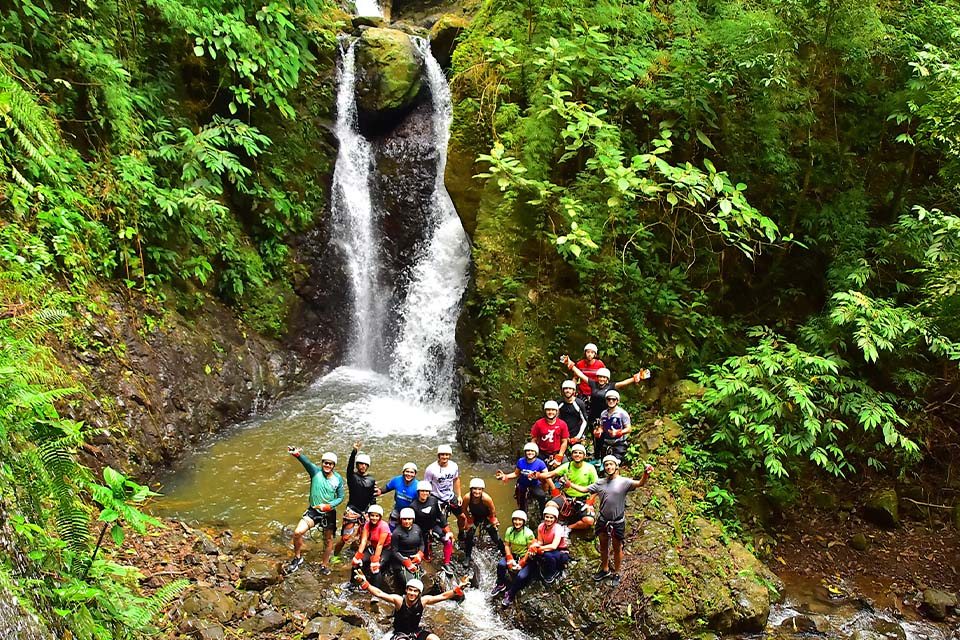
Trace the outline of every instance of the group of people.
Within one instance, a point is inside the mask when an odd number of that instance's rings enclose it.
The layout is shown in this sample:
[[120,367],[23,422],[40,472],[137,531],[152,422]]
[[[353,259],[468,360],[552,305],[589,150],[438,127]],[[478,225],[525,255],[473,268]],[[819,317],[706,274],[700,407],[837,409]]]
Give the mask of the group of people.
[[[418,480],[419,467],[411,461],[381,489],[370,474],[371,457],[360,452],[361,442],[354,443],[346,469],[346,481],[335,469],[339,458],[334,452],[324,452],[319,468],[298,447],[287,447],[311,476],[310,503],[293,532],[294,557],[286,568],[289,573],[302,566],[303,536],[315,526],[324,533],[320,571],[328,575],[332,552],[339,554],[347,543],[357,544],[352,560],[358,585],[376,597],[394,605],[394,633],[424,640],[438,637],[419,627],[424,606],[462,595],[467,579],[437,596],[423,596],[423,564],[434,559],[434,542],[439,546],[439,571],[453,578],[452,556],[455,537],[449,522],[454,516],[466,566],[480,535],[487,534],[500,554],[493,596],[501,596],[504,607],[511,604],[519,591],[538,574],[546,584],[555,583],[569,560],[568,538],[570,531],[595,529],[600,545],[600,566],[593,579],[619,585],[625,527],[626,494],[646,482],[653,468],[647,464],[639,480],[619,475],[627,448],[626,437],[630,432],[630,415],[620,407],[618,389],[651,377],[646,368],[619,382],[611,382],[610,372],[597,357],[597,346],[591,343],[584,347],[584,358],[574,363],[566,354],[559,359],[580,381],[564,380],[559,401],[547,401],[513,470],[496,472],[495,479],[506,482],[516,479],[515,496],[518,505],[501,537],[496,507],[483,478],[471,478],[467,491],[462,491],[460,474],[449,444],[437,447],[437,460],[425,468],[423,480]],[[389,573],[404,588],[403,596],[384,591],[384,577]],[[394,505],[388,515],[376,499],[393,491]],[[588,434],[594,457],[599,459],[604,478],[587,458]],[[338,541],[332,542],[337,528],[337,508],[346,501]]]

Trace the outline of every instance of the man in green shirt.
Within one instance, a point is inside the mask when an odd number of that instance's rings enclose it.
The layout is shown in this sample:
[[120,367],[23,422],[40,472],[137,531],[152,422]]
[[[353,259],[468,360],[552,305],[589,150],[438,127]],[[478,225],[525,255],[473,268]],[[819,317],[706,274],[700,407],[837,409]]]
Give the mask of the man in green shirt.
[[572,461],[563,464],[552,471],[538,473],[540,478],[549,478],[558,477],[562,479],[556,483],[562,487],[562,493],[558,490],[551,500],[557,507],[561,515],[562,522],[571,530],[580,530],[592,528],[595,521],[595,512],[593,504],[593,498],[588,494],[573,488],[570,483],[586,487],[599,480],[596,468],[591,464],[585,461],[586,455],[585,447],[581,444],[575,444],[571,449]]
[[337,462],[337,455],[329,451],[322,454],[320,468],[312,463],[299,447],[288,447],[288,452],[299,460],[309,474],[311,480],[310,493],[310,504],[295,529],[293,536],[294,558],[288,565],[287,572],[293,572],[303,564],[301,553],[304,534],[316,525],[323,529],[324,549],[320,569],[325,576],[331,572],[328,566],[333,549],[332,538],[336,529],[337,519],[336,508],[345,498],[345,484],[343,478],[333,470]]

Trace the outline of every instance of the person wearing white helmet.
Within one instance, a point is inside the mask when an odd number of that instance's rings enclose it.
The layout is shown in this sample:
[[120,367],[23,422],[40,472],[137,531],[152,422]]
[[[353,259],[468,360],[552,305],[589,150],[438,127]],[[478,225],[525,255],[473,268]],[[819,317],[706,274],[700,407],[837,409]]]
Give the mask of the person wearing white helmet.
[[[575,363],[567,355],[561,356],[561,362],[571,369],[575,366],[590,379],[596,380],[596,371],[605,367],[603,362],[597,358],[598,352],[597,346],[593,343],[589,343],[584,346],[584,357]],[[590,393],[589,385],[585,382],[581,382],[578,390],[580,396],[589,397]]]
[[392,563],[394,570],[401,578],[403,583],[421,573],[421,564],[424,558],[425,540],[424,533],[415,522],[416,512],[412,507],[404,507],[399,513],[399,524],[393,529],[391,541]]
[[472,478],[469,485],[469,492],[463,499],[464,512],[467,518],[467,529],[464,545],[464,562],[467,566],[471,563],[473,546],[479,535],[486,532],[502,555],[504,550],[498,531],[499,523],[493,498],[485,490],[485,482],[480,478]]
[[570,434],[569,445],[573,445],[582,442],[589,435],[588,424],[588,409],[584,400],[577,395],[577,384],[572,380],[565,380],[560,387],[562,396],[559,402],[559,418],[566,423]]
[[527,514],[522,510],[515,510],[511,517],[511,526],[506,529],[503,535],[504,549],[504,558],[499,561],[497,567],[497,583],[490,595],[496,596],[508,590],[507,577],[512,574],[510,593],[504,598],[504,604],[510,604],[517,592],[528,582],[532,567],[528,563],[527,553],[529,545],[536,539],[536,535],[527,525]]
[[422,532],[425,540],[425,560],[432,561],[432,551],[431,538],[442,542],[444,561],[442,569],[448,576],[454,575],[451,562],[453,543],[453,534],[447,523],[447,517],[437,497],[432,493],[433,489],[431,483],[425,480],[417,483],[417,499],[410,504],[415,514],[415,522]]
[[383,508],[379,505],[374,504],[369,507],[367,513],[367,520],[361,528],[359,548],[352,561],[354,567],[363,570],[369,580],[380,589],[383,585],[383,574],[381,567],[390,565],[391,559],[390,547],[392,535],[388,524],[383,518]]
[[594,496],[573,488],[570,483],[587,486],[598,480],[597,468],[585,460],[586,448],[579,443],[572,446],[570,453],[572,461],[560,465],[557,469],[539,474],[541,478],[557,478],[562,491],[550,499],[559,511],[561,522],[572,530],[580,530],[592,528],[595,522]]
[[[599,496],[600,507],[595,529],[600,544],[600,567],[593,577],[596,582],[609,578],[614,587],[619,586],[623,544],[625,536],[625,513],[627,493],[636,489],[645,484],[653,470],[651,465],[646,465],[640,480],[620,476],[620,460],[612,455],[603,457],[602,463],[605,477],[587,486],[570,483],[574,489]],[[610,548],[612,542],[612,573],[610,561]]]
[[408,462],[403,465],[401,475],[396,476],[390,480],[379,495],[395,491],[395,499],[393,508],[389,516],[391,527],[395,527],[399,517],[400,510],[409,506],[417,498],[417,478],[418,468],[416,464],[412,462]]
[[351,450],[346,471],[346,479],[348,491],[347,505],[345,509],[339,537],[334,550],[334,554],[340,554],[345,544],[357,536],[364,522],[364,515],[370,505],[374,504],[376,497],[376,481],[368,472],[371,462],[370,456],[364,453],[359,453],[362,443],[358,440]]
[[556,467],[562,462],[568,445],[569,437],[568,425],[562,420],[558,418],[559,406],[557,402],[550,400],[545,402],[543,406],[544,416],[536,421],[531,428],[531,440],[537,443],[539,450],[539,457],[547,463],[548,467]]
[[537,529],[537,539],[530,545],[530,552],[534,557],[544,583],[548,585],[553,584],[559,576],[569,561],[568,541],[566,528],[558,522],[559,516],[559,510],[551,501],[543,511],[543,520]]
[[439,640],[439,636],[425,629],[421,625],[424,607],[439,603],[455,597],[462,597],[470,579],[465,576],[457,586],[436,596],[422,594],[424,586],[421,580],[414,578],[406,581],[403,595],[388,593],[370,583],[361,571],[356,571],[355,576],[361,589],[368,590],[371,595],[393,605],[394,609],[392,637],[397,640],[401,639],[418,640]]
[[[596,426],[600,418],[601,413],[606,409],[606,392],[612,390],[616,390],[641,381],[650,378],[651,373],[649,369],[642,369],[628,378],[617,382],[612,382],[610,369],[602,368],[596,371],[596,380],[589,379],[578,367],[573,366],[571,371],[582,381],[589,385],[590,389],[588,408],[588,425],[592,427]],[[600,457],[600,442],[595,438],[594,443],[594,457]]]
[[[535,442],[529,442],[524,446],[523,457],[518,459],[514,470],[507,474],[497,469],[496,479],[506,482],[516,478],[515,498],[519,509],[529,513],[533,502],[541,513],[546,501],[546,494],[539,479],[539,473],[547,471],[547,466],[543,460],[538,457],[539,447]],[[552,492],[554,488],[552,481],[546,480],[547,488]]]
[[437,461],[429,465],[425,470],[424,479],[431,483],[433,490],[433,495],[437,497],[446,514],[452,512],[457,518],[459,532],[463,533],[465,526],[465,519],[462,513],[462,488],[458,464],[452,461],[452,447],[446,443],[437,447]]
[[595,441],[599,441],[599,447],[598,456],[612,455],[622,462],[627,450],[626,436],[631,432],[631,419],[629,415],[623,408],[619,406],[620,396],[619,392],[615,390],[608,390],[605,395],[606,409],[601,413],[599,421],[595,427],[593,433]]
[[288,574],[303,565],[302,550],[304,534],[316,525],[323,530],[323,544],[324,548],[319,571],[324,574],[331,573],[328,567],[333,548],[332,538],[337,524],[336,508],[345,498],[345,484],[343,478],[334,469],[337,462],[337,455],[329,451],[322,454],[320,467],[312,463],[299,447],[289,446],[287,452],[299,460],[310,476],[310,506],[303,514],[293,533],[294,556],[287,568]]

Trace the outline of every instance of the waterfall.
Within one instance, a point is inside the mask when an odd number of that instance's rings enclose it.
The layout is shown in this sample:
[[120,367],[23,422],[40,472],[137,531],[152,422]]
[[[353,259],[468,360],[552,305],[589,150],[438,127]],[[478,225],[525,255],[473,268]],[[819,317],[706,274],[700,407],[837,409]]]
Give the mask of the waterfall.
[[355,0],[356,14],[358,16],[383,16],[382,10],[379,3],[375,0]]
[[373,163],[372,145],[358,132],[355,90],[355,41],[344,52],[337,92],[337,114],[335,133],[340,145],[334,172],[332,202],[334,242],[340,250],[343,267],[348,274],[353,307],[350,320],[352,327],[349,350],[352,365],[372,370],[382,349],[383,324],[390,295],[381,278],[380,246],[382,241],[378,232],[378,213],[371,200],[370,180]]
[[452,112],[451,93],[442,70],[430,51],[429,42],[415,37],[414,42],[424,57],[426,77],[432,100],[432,131],[437,159],[434,188],[431,200],[431,218],[424,222],[428,228],[424,244],[419,249],[411,269],[407,294],[399,314],[401,321],[390,376],[399,382],[404,394],[418,403],[448,405],[454,403],[454,367],[456,351],[455,332],[462,299],[467,286],[470,251],[469,242],[444,183],[447,149]]
[[[455,333],[462,299],[467,285],[470,254],[469,241],[443,183],[452,106],[448,84],[425,39],[412,38],[424,61],[425,83],[432,100],[429,110],[429,141],[434,165],[429,171],[433,176],[429,203],[422,224],[422,239],[412,250],[413,257],[394,287],[386,284],[386,267],[382,257],[387,254],[387,243],[396,239],[386,238],[383,229],[383,207],[377,204],[383,194],[374,192],[375,148],[359,130],[355,92],[355,42],[344,51],[337,96],[336,134],[340,144],[334,172],[333,200],[333,239],[339,249],[350,287],[352,308],[343,321],[352,323],[348,364],[357,369],[379,371],[386,360],[384,353],[391,354],[389,374],[397,393],[414,404],[455,411]],[[391,308],[395,295],[402,298]]]

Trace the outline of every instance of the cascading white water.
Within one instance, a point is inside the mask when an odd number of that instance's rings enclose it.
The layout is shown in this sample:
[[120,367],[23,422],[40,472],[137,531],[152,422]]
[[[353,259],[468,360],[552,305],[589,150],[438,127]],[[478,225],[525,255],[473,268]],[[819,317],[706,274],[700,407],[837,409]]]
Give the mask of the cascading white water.
[[358,16],[383,16],[382,10],[379,3],[375,0],[355,0],[356,14]]
[[344,268],[348,274],[353,305],[351,322],[352,332],[349,352],[351,364],[363,368],[374,368],[377,354],[382,350],[382,331],[389,294],[382,283],[380,255],[381,241],[378,230],[378,213],[372,203],[370,185],[373,156],[372,146],[358,130],[355,91],[355,41],[344,53],[337,94],[337,116],[335,132],[340,144],[334,171],[333,194],[334,241],[341,251]]
[[414,41],[424,58],[427,81],[432,98],[432,130],[437,160],[435,183],[431,201],[431,217],[425,222],[427,239],[419,250],[410,271],[410,283],[400,313],[401,322],[390,373],[407,396],[419,403],[449,405],[454,402],[454,365],[456,349],[455,331],[463,295],[467,286],[470,251],[468,239],[444,183],[447,149],[452,112],[452,102],[448,84],[441,68],[431,53],[428,41],[416,37]]

